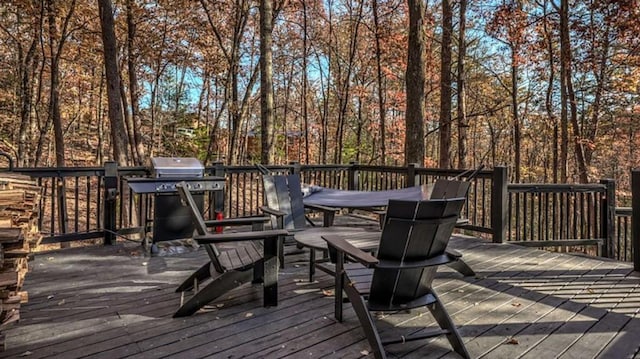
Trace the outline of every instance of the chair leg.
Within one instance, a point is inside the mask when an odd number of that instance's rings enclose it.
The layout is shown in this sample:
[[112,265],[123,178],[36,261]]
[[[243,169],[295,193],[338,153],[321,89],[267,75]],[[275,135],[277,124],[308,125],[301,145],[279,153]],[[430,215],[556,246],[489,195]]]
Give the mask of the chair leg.
[[377,331],[375,323],[370,311],[368,309],[364,299],[352,286],[346,285],[344,289],[350,302],[357,316],[376,359],[384,359],[386,356],[380,337]]
[[280,262],[279,265],[280,265],[280,269],[284,269],[284,251],[285,239],[283,238],[279,240],[278,241],[278,258]]
[[309,282],[313,282],[315,273],[315,268],[316,258],[315,249],[313,248],[309,248]]
[[264,283],[264,259],[261,260],[256,262],[253,267],[253,275],[252,284]]
[[451,268],[457,271],[466,277],[469,276],[475,276],[475,272],[471,268],[464,260],[460,259],[457,260],[449,263],[447,265]]
[[210,268],[212,262],[208,262],[190,275],[176,290],[176,292],[181,292],[185,291],[190,290],[194,287],[194,284],[196,280],[200,283],[205,280],[211,277]]
[[226,272],[215,278],[204,288],[195,294],[176,311],[173,316],[174,318],[188,316],[193,314],[201,308],[228,291],[243,284],[252,280],[253,276],[253,270],[248,270],[246,271],[232,271]]
[[432,294],[436,300],[434,303],[427,306],[441,328],[448,331],[447,338],[455,352],[464,358],[470,358],[470,356],[456,327],[449,315],[436,294],[432,290]]

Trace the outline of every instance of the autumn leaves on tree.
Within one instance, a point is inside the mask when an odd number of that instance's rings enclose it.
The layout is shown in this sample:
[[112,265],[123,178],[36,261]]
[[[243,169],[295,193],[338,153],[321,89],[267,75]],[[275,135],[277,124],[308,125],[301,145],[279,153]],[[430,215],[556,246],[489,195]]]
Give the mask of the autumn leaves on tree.
[[41,1],[16,0],[0,4],[0,118],[0,150],[11,153],[19,166],[61,166],[100,165],[109,158],[125,164],[145,164],[149,155],[196,156],[208,163],[219,160],[234,164],[261,162],[343,163],[351,161],[375,164],[415,163],[436,167],[473,167],[481,163],[509,165],[513,182],[583,182],[603,176],[625,180],[629,168],[638,167],[637,132],[639,70],[638,6],[632,1],[603,1],[595,3],[562,0],[529,2],[470,3],[465,0],[429,2],[413,0],[340,0],[318,1],[292,0],[207,0],[189,1],[87,0]]

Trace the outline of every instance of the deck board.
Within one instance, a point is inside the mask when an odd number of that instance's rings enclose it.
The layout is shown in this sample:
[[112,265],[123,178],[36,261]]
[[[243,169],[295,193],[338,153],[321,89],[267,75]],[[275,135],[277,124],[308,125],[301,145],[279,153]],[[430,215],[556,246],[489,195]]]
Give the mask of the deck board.
[[[345,322],[337,323],[333,318],[332,278],[319,271],[313,283],[307,282],[308,268],[304,255],[287,256],[287,265],[279,276],[279,306],[263,309],[261,287],[247,284],[230,292],[194,316],[175,319],[171,317],[180,304],[180,294],[173,292],[178,284],[206,260],[204,250],[167,257],[144,257],[136,244],[123,243],[113,247],[75,248],[36,255],[25,283],[30,301],[22,307],[20,323],[6,331],[6,350],[0,357],[59,358],[282,358],[371,358],[369,346],[349,305],[345,304]],[[633,274],[631,264],[538,250],[509,244],[499,245],[471,237],[455,237],[450,245],[464,254],[464,258],[477,273],[476,277],[464,278],[449,268],[443,268],[434,283],[436,291],[458,327],[471,356],[481,358],[638,358],[640,323],[640,280]],[[389,358],[455,358],[445,338],[387,346]],[[433,319],[425,309],[378,317],[383,336],[395,327],[414,333],[425,325],[434,325]]]

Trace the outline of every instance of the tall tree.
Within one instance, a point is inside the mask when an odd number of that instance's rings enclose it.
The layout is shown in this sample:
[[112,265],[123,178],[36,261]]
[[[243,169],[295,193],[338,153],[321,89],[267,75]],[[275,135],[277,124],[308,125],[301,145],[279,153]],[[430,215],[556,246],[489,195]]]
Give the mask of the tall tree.
[[[584,156],[583,144],[581,140],[579,124],[578,125],[577,104],[573,85],[572,72],[572,58],[570,38],[569,19],[569,9],[568,0],[561,0],[560,11],[560,39],[561,51],[560,55],[561,59],[561,68],[562,120],[563,123],[571,122],[574,141],[573,141],[576,158],[579,182],[586,183],[588,180],[588,176]],[[566,182],[568,176],[565,172],[564,182]],[[568,138],[568,130],[566,135]]]
[[46,0],[49,35],[49,50],[51,55],[50,74],[50,98],[48,115],[50,120],[47,122],[53,124],[55,145],[56,164],[61,167],[65,166],[65,145],[60,105],[60,64],[62,57],[64,46],[69,35],[69,25],[75,10],[75,0],[72,1],[67,12],[63,19],[62,30],[58,29],[57,19],[60,11],[53,0]]
[[458,138],[458,168],[467,168],[466,156],[467,158],[467,126],[468,128],[466,105],[466,71],[465,67],[466,47],[466,16],[467,0],[459,0],[458,48],[457,69],[457,116]]
[[404,145],[405,163],[416,163],[423,164],[425,155],[424,134],[425,98],[425,71],[423,58],[425,50],[425,39],[423,27],[424,23],[425,5],[422,0],[408,0],[409,20],[409,30],[406,74],[405,78],[406,84],[406,136]]
[[134,0],[127,0],[126,5],[127,33],[127,72],[128,76],[132,126],[133,134],[129,137],[133,139],[132,147],[134,150],[134,162],[138,165],[143,165],[145,156],[145,148],[142,139],[141,129],[142,123],[140,115],[139,104],[140,91],[138,85],[138,50],[136,44],[136,31],[137,33],[136,14],[139,9]]
[[380,163],[385,166],[386,162],[386,113],[384,91],[384,76],[382,70],[382,51],[379,19],[378,0],[372,0],[372,8],[374,23],[374,28],[376,60],[376,74],[378,103],[379,119],[380,135]]
[[440,141],[439,158],[439,168],[450,168],[451,135],[452,103],[451,79],[452,48],[453,17],[451,4],[449,0],[442,0],[442,29],[440,83],[440,122],[439,137]]
[[274,136],[273,129],[274,119],[273,68],[273,62],[272,47],[273,15],[272,0],[260,0],[260,67],[261,81],[260,94],[261,116],[261,164],[271,164],[274,158],[272,149]]
[[519,111],[520,102],[518,94],[520,65],[522,62],[521,52],[525,39],[525,33],[527,22],[527,14],[523,11],[521,2],[515,1],[502,4],[494,12],[492,20],[488,24],[489,32],[499,41],[506,45],[509,51],[510,65],[510,85],[504,85],[507,89],[509,94],[511,105],[511,115],[513,132],[513,149],[514,157],[513,161],[514,175],[515,182],[519,182],[521,177],[521,121]]
[[548,10],[548,4],[549,0],[544,0],[542,5],[543,11],[542,24],[543,22],[543,34],[545,42],[545,48],[548,65],[548,77],[545,95],[545,109],[549,123],[553,129],[552,144],[553,142],[552,155],[552,179],[554,183],[558,183],[558,119],[554,111],[553,102],[555,75],[555,70],[554,39],[550,25]]
[[308,78],[308,33],[309,28],[308,23],[308,19],[307,0],[300,0],[302,11],[303,20],[302,47],[302,91],[301,95],[302,107],[303,127],[302,131],[304,135],[305,150],[305,163],[309,163],[310,158],[309,137],[310,124],[309,123],[308,94],[309,81]]
[[[349,43],[347,61],[346,66],[339,66],[337,72],[337,77],[341,77],[340,81],[337,85],[339,89],[337,94],[339,111],[338,112],[335,136],[336,142],[336,150],[334,154],[334,163],[338,164],[342,162],[344,135],[344,129],[348,114],[348,110],[352,102],[351,93],[352,89],[353,75],[356,65],[356,58],[358,47],[359,35],[359,31],[363,18],[364,1],[359,1],[357,13],[351,13],[351,7],[349,7],[349,17],[353,20],[349,21],[351,25],[349,29]],[[343,75],[342,70],[346,67],[346,71]]]
[[127,133],[125,128],[120,87],[121,89],[120,73],[118,69],[117,54],[117,46],[113,14],[113,8],[111,0],[98,0],[100,20],[102,32],[102,37],[104,52],[104,61],[106,78],[108,105],[108,112],[110,121],[113,157],[119,165],[128,165],[131,163],[128,151],[129,145]]

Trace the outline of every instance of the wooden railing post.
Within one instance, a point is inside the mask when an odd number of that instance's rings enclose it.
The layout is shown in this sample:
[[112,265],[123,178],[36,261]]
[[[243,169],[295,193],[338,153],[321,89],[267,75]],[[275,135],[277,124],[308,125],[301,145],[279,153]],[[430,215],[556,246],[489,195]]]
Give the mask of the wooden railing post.
[[605,185],[607,189],[604,200],[601,203],[601,236],[604,240],[601,257],[613,258],[613,245],[615,238],[615,207],[616,203],[615,190],[616,188],[614,179],[601,179],[600,183]]
[[352,161],[348,164],[350,164],[349,171],[348,169],[347,188],[349,190],[358,190],[359,188],[359,177],[357,168],[358,162],[354,161]]
[[415,163],[409,163],[407,169],[406,186],[407,188],[415,186],[419,181],[416,180],[416,167],[419,165]]
[[299,162],[293,161],[289,163],[289,164],[291,168],[290,170],[291,174],[301,174],[301,165]]
[[[224,214],[225,206],[225,200],[224,202],[226,189],[227,184],[225,182],[225,189],[222,191],[216,190],[218,191],[213,191],[214,209],[214,213],[220,213]],[[214,176],[219,177],[226,178],[226,173],[224,163],[220,161],[213,163],[214,170],[213,173]]]
[[104,232],[104,245],[114,245],[116,242],[116,219],[118,188],[118,167],[116,162],[110,161],[105,163],[104,168],[105,172],[104,177],[104,210],[103,214]]
[[502,243],[505,241],[508,221],[508,187],[507,167],[501,166],[496,166],[493,170],[491,200],[491,224],[493,235],[493,243]]
[[640,169],[632,170],[631,180],[632,196],[632,216],[631,220],[632,224],[631,226],[632,230],[632,248],[634,271],[640,271]]

